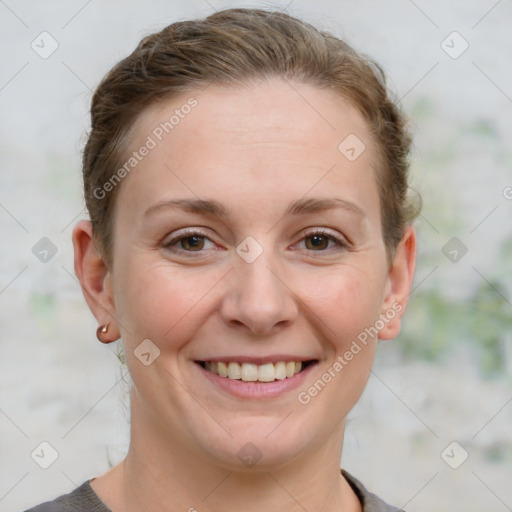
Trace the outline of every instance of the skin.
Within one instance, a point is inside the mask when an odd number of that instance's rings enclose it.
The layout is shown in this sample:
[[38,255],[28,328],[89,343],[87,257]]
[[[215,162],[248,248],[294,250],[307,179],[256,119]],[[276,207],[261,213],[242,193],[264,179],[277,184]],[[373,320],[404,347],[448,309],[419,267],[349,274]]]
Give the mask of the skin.
[[[209,510],[361,511],[361,504],[339,470],[345,418],[367,384],[378,339],[391,339],[398,334],[414,272],[416,236],[409,225],[389,262],[381,230],[380,203],[374,169],[379,162],[364,119],[349,102],[330,91],[274,78],[242,87],[213,86],[156,104],[142,113],[135,128],[134,149],[141,146],[157,125],[193,96],[199,103],[138,165],[122,182],[115,209],[113,263],[109,269],[94,245],[89,221],[82,221],[74,228],[75,268],[89,306],[101,326],[109,322],[108,341],[122,337],[133,383],[131,444],[126,460],[91,483],[94,490],[114,512],[150,510]],[[211,384],[194,361],[229,355],[264,355],[291,354],[318,361],[300,387],[274,398],[238,398]],[[297,393],[308,389],[351,345],[358,335],[395,307],[401,309],[323,389],[305,405],[298,401]],[[216,200],[231,213],[226,218],[163,207],[146,216],[145,211],[160,202],[180,198]],[[289,203],[305,198],[337,198],[356,206],[285,215]],[[352,163],[337,148],[349,134],[357,134],[367,149]],[[133,352],[143,339],[149,339],[160,349],[160,356],[149,366],[142,365]],[[236,247],[250,235],[264,250],[254,262],[248,263],[237,254]],[[236,455],[250,441],[262,456],[255,466],[247,467]],[[165,248],[173,235],[185,236],[183,228],[199,228],[208,238],[186,239]],[[312,234],[320,228],[343,244]],[[190,250],[193,241],[201,250]]]

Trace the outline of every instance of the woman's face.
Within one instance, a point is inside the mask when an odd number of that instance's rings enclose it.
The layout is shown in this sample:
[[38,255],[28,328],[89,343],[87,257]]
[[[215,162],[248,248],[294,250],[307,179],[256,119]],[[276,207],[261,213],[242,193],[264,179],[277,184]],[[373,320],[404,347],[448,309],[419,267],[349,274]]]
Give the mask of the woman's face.
[[[396,334],[403,305],[395,303],[400,282],[388,263],[381,228],[380,204],[375,174],[379,163],[366,124],[357,110],[334,93],[306,85],[274,79],[237,89],[215,86],[154,105],[142,114],[137,124],[132,148],[137,154],[122,184],[116,203],[112,271],[108,281],[133,383],[133,421],[147,433],[168,436],[189,452],[230,467],[246,464],[275,464],[311,454],[322,446],[339,446],[344,417],[358,399],[368,379],[376,346],[376,328],[384,338]],[[297,362],[306,368],[292,377]]]

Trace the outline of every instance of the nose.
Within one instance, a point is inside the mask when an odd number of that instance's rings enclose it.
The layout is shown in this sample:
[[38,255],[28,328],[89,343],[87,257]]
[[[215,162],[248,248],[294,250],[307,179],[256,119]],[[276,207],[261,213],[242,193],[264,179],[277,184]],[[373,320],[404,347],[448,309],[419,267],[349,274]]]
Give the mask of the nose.
[[257,336],[263,336],[271,334],[291,324],[297,316],[299,309],[293,292],[287,285],[282,271],[266,257],[264,252],[256,261],[249,263],[240,258],[236,261],[234,270],[228,274],[227,290],[222,299],[220,306],[220,315],[227,325],[244,330]]

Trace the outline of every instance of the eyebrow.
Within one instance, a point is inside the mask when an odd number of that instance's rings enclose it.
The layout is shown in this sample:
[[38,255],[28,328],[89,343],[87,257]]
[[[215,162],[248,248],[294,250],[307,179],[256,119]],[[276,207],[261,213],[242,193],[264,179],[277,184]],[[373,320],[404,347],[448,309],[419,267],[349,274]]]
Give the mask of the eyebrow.
[[158,202],[150,207],[145,211],[144,216],[148,216],[156,212],[170,208],[178,208],[191,213],[204,214],[225,218],[229,217],[229,211],[220,203],[214,200],[192,199],[171,199]]
[[[178,208],[191,213],[215,216],[224,219],[230,217],[230,210],[216,200],[192,199],[173,199],[161,201],[150,207],[145,211],[144,216],[148,216],[162,210],[173,208]],[[286,210],[285,215],[301,215],[320,212],[336,208],[340,208],[350,213],[354,213],[362,217],[366,216],[363,210],[354,203],[338,198],[302,198],[291,203]]]

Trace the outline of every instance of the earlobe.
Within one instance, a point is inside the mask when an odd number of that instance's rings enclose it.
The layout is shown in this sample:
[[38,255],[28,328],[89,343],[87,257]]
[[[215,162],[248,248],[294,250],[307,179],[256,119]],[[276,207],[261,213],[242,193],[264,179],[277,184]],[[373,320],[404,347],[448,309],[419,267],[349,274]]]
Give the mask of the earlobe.
[[389,270],[388,278],[385,295],[382,307],[381,316],[385,325],[379,332],[379,339],[386,340],[395,338],[399,334],[401,327],[401,320],[407,304],[414,276],[416,260],[416,234],[414,228],[409,224],[405,229],[401,240],[396,249],[392,265]]
[[95,247],[92,230],[91,221],[80,221],[74,228],[72,237],[74,250],[74,268],[82,289],[85,298],[90,309],[100,326],[109,325],[108,333],[103,333],[109,339],[105,342],[114,341],[120,337],[119,330],[115,317],[115,307],[110,284],[111,274],[102,257]]

